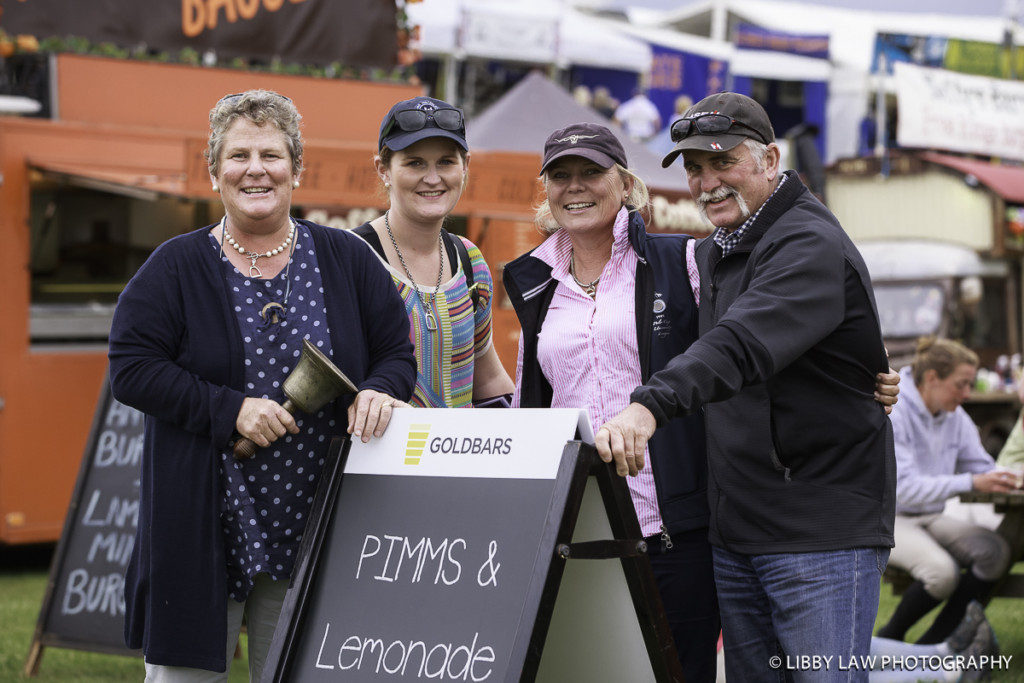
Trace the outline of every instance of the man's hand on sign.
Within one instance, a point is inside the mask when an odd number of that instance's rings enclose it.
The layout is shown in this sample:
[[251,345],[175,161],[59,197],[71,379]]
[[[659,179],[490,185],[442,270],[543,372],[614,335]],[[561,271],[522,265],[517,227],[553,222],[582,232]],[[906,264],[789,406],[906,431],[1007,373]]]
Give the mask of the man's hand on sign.
[[645,465],[645,455],[646,444],[656,429],[656,421],[650,410],[638,403],[631,403],[628,407],[603,425],[595,436],[595,443],[600,457],[606,463],[614,460],[617,474],[621,476],[635,476]]
[[391,418],[394,408],[411,406],[406,403],[383,393],[367,389],[359,392],[348,409],[348,433],[360,438],[365,443],[369,441],[371,436],[376,437],[382,436]]

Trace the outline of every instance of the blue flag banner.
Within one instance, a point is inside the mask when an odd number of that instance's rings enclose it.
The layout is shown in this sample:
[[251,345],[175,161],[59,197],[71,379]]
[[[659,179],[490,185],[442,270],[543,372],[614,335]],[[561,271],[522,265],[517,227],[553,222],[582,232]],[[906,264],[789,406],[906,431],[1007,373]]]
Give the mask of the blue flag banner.
[[749,24],[740,23],[735,30],[735,46],[741,48],[776,51],[814,58],[828,59],[829,53],[829,35],[815,35],[795,34],[771,30]]

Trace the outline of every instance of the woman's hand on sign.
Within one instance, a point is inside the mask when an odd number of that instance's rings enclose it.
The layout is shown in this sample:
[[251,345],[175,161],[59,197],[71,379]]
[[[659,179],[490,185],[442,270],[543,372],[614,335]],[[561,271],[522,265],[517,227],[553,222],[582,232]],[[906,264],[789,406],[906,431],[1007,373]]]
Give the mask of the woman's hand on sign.
[[348,409],[348,433],[360,438],[364,443],[369,441],[371,436],[378,437],[382,436],[391,418],[394,408],[403,407],[409,407],[409,404],[378,391],[367,389],[359,392]]
[[299,430],[296,424],[294,417],[277,402],[269,399],[246,397],[243,402],[236,419],[236,429],[240,435],[251,440],[259,447],[266,447],[287,433],[297,434]]

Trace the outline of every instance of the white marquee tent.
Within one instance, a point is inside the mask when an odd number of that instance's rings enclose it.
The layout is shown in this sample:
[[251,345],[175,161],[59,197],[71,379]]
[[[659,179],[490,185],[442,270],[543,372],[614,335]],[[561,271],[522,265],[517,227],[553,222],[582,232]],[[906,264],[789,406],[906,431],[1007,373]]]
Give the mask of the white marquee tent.
[[410,21],[420,26],[419,48],[425,55],[461,59],[473,57],[556,65],[563,68],[574,65],[609,68],[643,73],[651,68],[651,51],[648,45],[597,19],[554,0],[429,0],[406,6]]

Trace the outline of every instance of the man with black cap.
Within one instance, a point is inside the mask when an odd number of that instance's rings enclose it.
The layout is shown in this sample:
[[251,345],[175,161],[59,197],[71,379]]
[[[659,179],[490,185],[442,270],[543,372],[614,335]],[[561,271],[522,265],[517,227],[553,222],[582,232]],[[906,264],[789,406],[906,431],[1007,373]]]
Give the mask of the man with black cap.
[[675,147],[662,162],[666,167],[682,154],[691,193],[713,234],[697,246],[696,259],[700,274],[700,338],[632,393],[629,407],[602,426],[597,435],[598,452],[623,475],[642,469],[644,446],[656,427],[677,415],[704,408],[708,443],[710,531],[725,643],[727,679],[734,680],[867,680],[867,674],[850,670],[851,657],[868,654],[878,600],[880,576],[893,543],[895,472],[891,425],[882,406],[873,399],[875,376],[888,366],[867,268],[835,217],[807,189],[794,172],[779,173],[779,152],[767,113],[755,100],[735,93],[716,93],[695,104],[672,128]]

